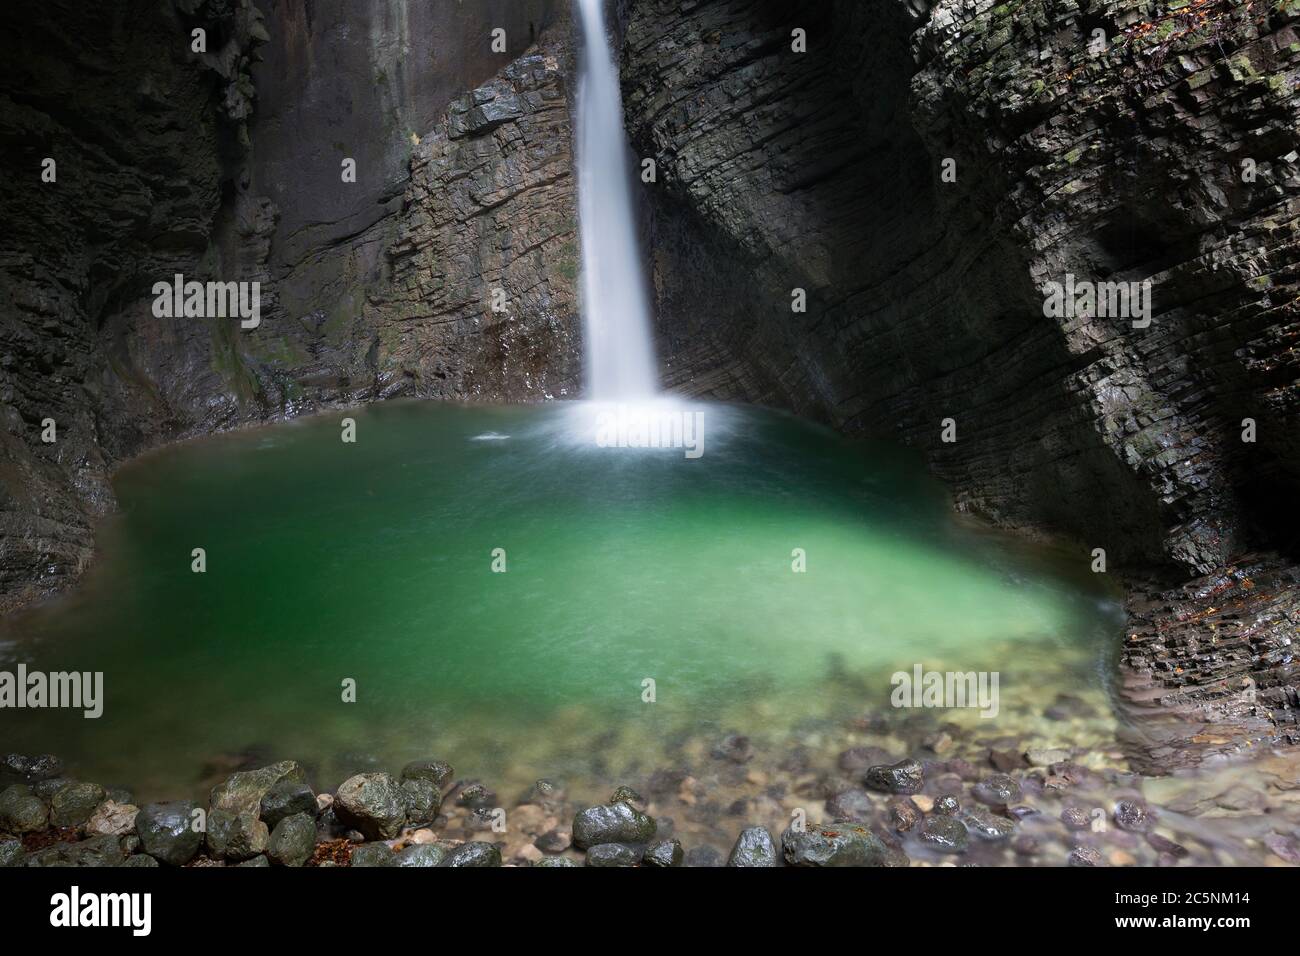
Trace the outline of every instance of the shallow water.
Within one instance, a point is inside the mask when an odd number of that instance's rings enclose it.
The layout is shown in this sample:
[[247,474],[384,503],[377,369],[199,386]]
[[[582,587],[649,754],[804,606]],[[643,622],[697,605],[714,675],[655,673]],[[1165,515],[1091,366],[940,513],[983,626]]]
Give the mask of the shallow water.
[[[97,721],[64,710],[6,712],[6,748],[60,753],[82,778],[130,785],[144,797],[197,793],[209,774],[244,755],[299,758],[329,787],[356,769],[437,753],[470,774],[603,780],[696,734],[734,726],[757,735],[889,704],[890,673],[914,668],[1000,672],[1001,715],[979,723],[990,732],[1016,711],[1016,697],[1055,688],[1103,692],[1106,648],[1122,626],[1117,607],[1081,559],[1037,549],[955,521],[940,490],[896,448],[853,444],[785,415],[741,407],[704,405],[704,455],[692,461],[681,450],[596,447],[587,406],[480,407],[398,402],[354,412],[358,440],[341,442],[340,414],[186,443],[146,456],[116,476],[121,513],[103,525],[94,569],[76,594],[5,625],[11,654],[36,669],[104,671],[106,704]],[[191,550],[206,549],[207,572],[191,572]],[[344,702],[344,680],[356,681],[356,702]],[[806,572],[792,571],[795,548],[806,556]],[[492,570],[497,548],[504,549],[505,573]]]

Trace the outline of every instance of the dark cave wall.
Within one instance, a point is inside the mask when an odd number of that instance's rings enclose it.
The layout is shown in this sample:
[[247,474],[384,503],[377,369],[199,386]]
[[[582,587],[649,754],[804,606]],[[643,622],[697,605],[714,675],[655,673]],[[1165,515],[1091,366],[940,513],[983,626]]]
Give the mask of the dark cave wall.
[[[107,476],[115,463],[161,442],[326,407],[400,395],[521,400],[569,394],[577,387],[576,239],[568,106],[569,16],[565,0],[490,0],[484,3],[315,0],[130,0],[108,5],[63,2],[25,5],[9,14],[0,42],[0,131],[5,167],[0,206],[9,229],[0,241],[0,414],[0,608],[11,608],[66,587],[91,559],[94,519],[115,506]],[[233,320],[155,318],[151,285],[178,272],[197,280],[261,282],[262,325],[244,333]],[[58,183],[39,184],[40,159],[58,159]],[[190,53],[190,29],[208,29],[208,53]],[[508,312],[493,314],[487,302],[495,287],[507,292]],[[341,157],[357,159],[357,183],[341,182]],[[491,51],[491,29],[507,30],[507,52]],[[40,423],[57,421],[58,442],[41,442]]]
[[[1099,546],[1132,583],[1131,624],[1124,654],[1146,703],[1192,709],[1209,722],[1265,715],[1294,723],[1297,680],[1292,644],[1300,628],[1300,599],[1294,589],[1297,410],[1297,266],[1300,262],[1300,6],[1293,2],[1167,4],[1129,0],[1027,0],[1003,4],[950,0],[925,8],[892,0],[787,4],[764,0],[630,0],[624,6],[623,84],[627,123],[637,154],[656,158],[660,182],[648,187],[660,350],[670,383],[686,392],[784,406],[854,434],[900,440],[919,448],[952,490],[957,507],[1005,525],[1072,538],[1083,562]],[[1042,287],[1067,273],[1089,280],[1153,281],[1154,318],[1145,330],[1119,318],[1045,318]],[[1085,42],[1097,25],[1111,38],[1107,52],[1093,58]],[[791,313],[791,289],[807,289],[808,313]],[[808,53],[790,51],[792,28],[808,30]],[[1239,440],[1246,416],[1259,423],[1255,445]],[[940,162],[956,159],[957,182],[940,182]],[[944,418],[957,420],[957,442],[940,441]],[[1257,179],[1241,182],[1240,163],[1255,158]]]
[[[1300,144],[1294,6],[1204,3],[1208,25],[1194,31],[1153,3],[1097,3],[1115,38],[1110,52],[1094,60],[1082,40],[1090,19],[1073,0],[1012,4],[944,2],[919,19],[901,2],[787,4],[738,0],[688,5],[642,0],[628,5],[623,78],[629,127],[639,154],[657,158],[661,182],[651,190],[661,344],[673,383],[698,393],[783,405],[857,433],[896,438],[923,448],[961,507],[1009,525],[1060,531],[1129,565],[1168,563],[1193,573],[1213,571],[1246,543],[1266,541],[1273,515],[1258,515],[1240,491],[1252,482],[1273,482],[1276,494],[1295,491],[1295,365],[1298,166],[1284,158]],[[1089,279],[1154,280],[1155,320],[1143,331],[1115,319],[1045,319],[1041,286],[1067,272]],[[699,260],[719,253],[758,274],[755,284],[718,282]],[[1259,159],[1257,183],[1241,184],[1233,171],[1246,154]],[[1261,422],[1256,446],[1239,441],[1241,417]],[[790,52],[794,26],[808,30],[809,53]],[[943,157],[957,160],[957,183],[939,182]],[[790,312],[794,287],[808,290],[807,314]],[[957,420],[958,442],[941,443],[941,419]]]

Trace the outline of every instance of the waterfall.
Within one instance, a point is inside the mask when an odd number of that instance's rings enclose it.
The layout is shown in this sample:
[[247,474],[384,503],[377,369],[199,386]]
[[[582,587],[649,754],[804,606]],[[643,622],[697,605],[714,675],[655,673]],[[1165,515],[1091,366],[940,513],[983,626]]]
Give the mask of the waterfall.
[[605,401],[645,400],[657,393],[657,375],[651,339],[648,297],[640,262],[631,185],[633,159],[625,134],[618,74],[605,32],[603,0],[578,0],[584,39],[579,61],[576,150],[583,307],[585,326],[588,400]]

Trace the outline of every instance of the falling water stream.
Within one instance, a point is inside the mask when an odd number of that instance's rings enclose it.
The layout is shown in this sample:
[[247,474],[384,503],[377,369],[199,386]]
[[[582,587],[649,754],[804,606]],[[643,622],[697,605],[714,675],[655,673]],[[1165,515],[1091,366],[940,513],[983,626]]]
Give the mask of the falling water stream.
[[650,330],[650,312],[640,257],[630,180],[632,155],[626,140],[618,75],[606,36],[601,0],[578,0],[584,40],[580,53],[576,157],[581,241],[583,310],[585,317],[588,398],[598,401],[650,399],[658,389]]

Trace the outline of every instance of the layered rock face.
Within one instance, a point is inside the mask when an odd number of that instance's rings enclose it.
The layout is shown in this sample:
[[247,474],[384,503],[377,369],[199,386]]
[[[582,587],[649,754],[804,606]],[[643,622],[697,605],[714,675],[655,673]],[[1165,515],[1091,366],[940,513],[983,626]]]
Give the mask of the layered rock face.
[[[1290,646],[1300,614],[1293,589],[1265,607],[1242,603],[1239,647],[1225,652],[1207,629],[1169,641],[1163,631],[1186,601],[1244,573],[1234,561],[1251,549],[1273,549],[1248,560],[1285,578],[1296,546],[1293,497],[1297,487],[1297,266],[1300,262],[1300,49],[1295,2],[1189,3],[944,0],[930,9],[900,2],[787,4],[733,0],[702,4],[636,0],[625,5],[624,80],[628,125],[639,153],[656,158],[659,180],[650,193],[661,343],[674,385],[702,394],[784,405],[853,433],[900,439],[921,449],[953,490],[958,507],[1010,526],[1055,532],[1145,578],[1140,596],[1165,613],[1136,617],[1127,655],[1146,699],[1211,708],[1214,719],[1251,712],[1287,721],[1294,717],[1296,676]],[[1045,286],[1150,281],[1151,320],[1086,307],[1048,312]],[[1239,683],[1249,675],[1258,692],[1248,703]],[[807,294],[806,312],[793,310],[795,289]],[[807,52],[796,52],[797,30],[806,31]],[[943,441],[949,418],[957,440]]]
[[[12,13],[0,73],[0,138],[15,163],[0,188],[6,222],[0,288],[0,382],[5,426],[0,451],[0,607],[12,607],[67,586],[91,558],[93,519],[114,506],[106,475],[114,463],[160,442],[334,405],[402,395],[522,400],[571,394],[578,379],[575,204],[571,173],[568,97],[568,5],[547,0],[472,4],[282,0],[259,9],[249,0],[137,0],[119,5],[41,4]],[[152,285],[180,273],[188,280],[261,283],[261,323],[244,331],[235,319],[155,317]],[[55,182],[41,182],[43,157],[57,160]],[[192,29],[205,29],[205,51],[194,51]],[[97,39],[71,47],[74,34]]]

